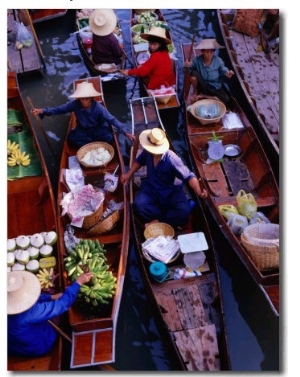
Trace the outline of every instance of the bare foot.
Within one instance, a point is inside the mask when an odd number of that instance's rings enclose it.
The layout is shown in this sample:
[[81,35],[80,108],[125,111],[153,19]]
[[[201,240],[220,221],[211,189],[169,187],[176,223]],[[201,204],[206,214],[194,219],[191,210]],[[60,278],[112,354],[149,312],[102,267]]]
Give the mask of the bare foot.
[[154,223],[158,223],[160,221],[156,220],[152,220],[151,222],[145,224],[145,228]]

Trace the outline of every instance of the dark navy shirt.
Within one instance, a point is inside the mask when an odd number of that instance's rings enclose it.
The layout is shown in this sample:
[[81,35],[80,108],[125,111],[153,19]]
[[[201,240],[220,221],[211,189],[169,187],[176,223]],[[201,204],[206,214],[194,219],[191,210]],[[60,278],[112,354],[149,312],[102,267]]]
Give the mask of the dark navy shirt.
[[115,127],[121,132],[125,133],[129,131],[125,129],[126,125],[121,122],[111,114],[110,114],[106,108],[99,103],[93,100],[90,108],[86,109],[82,107],[80,100],[77,99],[62,105],[55,107],[49,107],[43,108],[42,118],[44,114],[48,116],[63,114],[67,113],[74,112],[77,120],[77,126],[87,128],[104,125],[106,123],[111,124]]
[[196,175],[188,169],[188,168],[183,162],[180,157],[176,155],[173,151],[169,150],[163,154],[160,160],[156,166],[154,166],[153,161],[153,155],[145,150],[143,150],[140,155],[136,158],[136,162],[142,166],[147,166],[147,177],[146,181],[148,186],[149,186],[154,190],[161,196],[166,198],[170,193],[182,186],[182,182],[186,183],[192,178]]

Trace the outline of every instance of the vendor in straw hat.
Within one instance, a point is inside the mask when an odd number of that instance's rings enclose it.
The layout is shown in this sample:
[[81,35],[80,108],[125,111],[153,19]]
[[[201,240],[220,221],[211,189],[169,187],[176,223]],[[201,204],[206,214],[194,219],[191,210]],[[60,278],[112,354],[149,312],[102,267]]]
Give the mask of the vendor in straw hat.
[[184,226],[187,222],[191,211],[191,207],[183,189],[183,184],[188,184],[195,192],[199,196],[203,198],[207,196],[206,190],[202,190],[198,181],[193,172],[188,169],[177,155],[169,149],[169,143],[165,133],[161,128],[155,128],[143,131],[140,135],[139,140],[143,150],[133,163],[129,171],[120,177],[121,183],[126,183],[140,167],[147,166],[147,177],[143,180],[140,192],[135,199],[133,206],[136,213],[146,225],[152,222],[162,222],[167,223],[175,228]]
[[41,287],[38,278],[32,273],[28,271],[15,271],[7,273],[7,311],[8,317],[7,321],[8,341],[8,356],[24,356],[35,357],[43,355],[50,351],[54,345],[57,338],[57,333],[48,321],[57,317],[66,312],[75,301],[81,285],[89,282],[93,275],[92,273],[85,273],[78,277],[76,281],[66,289],[64,293],[53,295],[41,293]]
[[77,149],[88,143],[98,141],[106,142],[112,145],[113,141],[113,136],[111,130],[111,125],[130,139],[134,141],[134,135],[132,135],[127,131],[126,126],[111,114],[108,111],[105,107],[94,99],[94,98],[102,95],[94,87],[92,83],[83,81],[83,82],[77,84],[75,92],[70,96],[73,100],[65,104],[56,107],[38,108],[32,110],[33,115],[48,116],[74,112],[75,114],[77,123],[75,128],[71,130],[67,138],[69,146]]
[[202,51],[201,54],[193,59],[192,62],[186,60],[185,65],[188,69],[193,90],[193,94],[191,97],[191,103],[203,98],[210,98],[223,101],[228,106],[230,99],[230,94],[223,84],[225,78],[231,78],[234,73],[233,71],[228,69],[221,58],[215,55],[215,50],[224,48],[223,46],[219,45],[216,39],[202,39],[200,43],[194,48]]
[[140,66],[137,68],[126,70],[121,70],[122,73],[126,75],[132,75],[142,77],[147,84],[147,88],[152,90],[159,89],[163,86],[168,87],[174,85],[176,80],[171,58],[169,54],[167,45],[171,43],[171,40],[166,37],[166,29],[161,27],[152,27],[148,33],[140,34],[141,38],[147,40],[149,44],[150,58]]
[[117,65],[120,65],[123,54],[123,45],[119,43],[119,42],[116,36],[113,32],[117,25],[117,18],[115,12],[111,9],[95,9],[89,18],[89,25],[91,30],[93,34],[92,51],[92,59],[95,64],[109,64],[113,63]]

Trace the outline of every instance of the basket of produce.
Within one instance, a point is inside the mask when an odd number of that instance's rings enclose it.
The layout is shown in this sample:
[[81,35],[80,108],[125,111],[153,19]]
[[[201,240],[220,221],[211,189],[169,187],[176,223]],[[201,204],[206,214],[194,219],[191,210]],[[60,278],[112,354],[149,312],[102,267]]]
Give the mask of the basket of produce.
[[172,96],[176,95],[176,92],[174,88],[173,87],[169,87],[161,86],[161,89],[149,90],[149,92],[156,100],[158,104],[159,103],[167,104],[172,97]]
[[145,11],[135,15],[134,19],[136,23],[145,23],[150,24],[153,22],[158,20],[158,16],[155,12],[147,10]]
[[140,35],[142,33],[148,33],[149,31],[149,25],[147,24],[135,24],[135,25],[131,27],[131,30],[134,35]]
[[211,99],[205,99],[194,102],[188,109],[195,118],[199,120],[202,125],[206,125],[215,123],[219,122],[226,112],[226,106],[220,101],[215,100]]
[[279,268],[279,224],[263,223],[255,223],[257,224],[248,225],[244,230],[241,236],[241,241],[246,250],[255,264],[259,270],[262,270],[274,268]]
[[144,239],[155,238],[159,236],[163,236],[167,237],[168,236],[172,238],[174,237],[175,233],[173,228],[169,225],[165,223],[157,222],[155,223],[153,223],[147,226],[144,232],[144,236],[146,238]]
[[181,252],[180,247],[178,241],[173,238],[169,236],[161,235],[149,238],[142,244],[142,251],[144,258],[151,262],[160,261],[166,264],[172,263],[174,261],[180,256]]
[[102,219],[96,224],[88,231],[88,235],[93,236],[95,236],[103,234],[108,232],[114,228],[117,223],[120,219],[120,211],[116,210],[108,216],[106,218]]
[[85,229],[89,229],[97,223],[101,219],[103,212],[103,206],[105,197],[103,192],[89,184],[82,187],[77,187],[64,196],[60,204],[62,205],[62,216],[67,214],[71,221],[71,225],[81,228]]
[[114,148],[110,144],[103,142],[94,142],[87,144],[80,148],[77,152],[77,158],[81,165],[85,167],[90,168],[105,166],[113,159],[114,155]]

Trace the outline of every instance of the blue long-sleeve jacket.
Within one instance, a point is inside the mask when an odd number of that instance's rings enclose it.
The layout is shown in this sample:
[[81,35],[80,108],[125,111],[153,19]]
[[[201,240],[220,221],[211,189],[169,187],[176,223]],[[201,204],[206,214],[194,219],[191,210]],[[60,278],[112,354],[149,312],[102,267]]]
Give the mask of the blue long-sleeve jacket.
[[126,125],[121,122],[111,114],[109,112],[106,108],[99,103],[93,100],[90,108],[88,109],[83,108],[79,100],[74,100],[65,104],[55,107],[49,107],[43,108],[43,113],[40,117],[47,116],[63,114],[67,113],[74,112],[77,120],[77,125],[84,128],[88,128],[102,125],[106,122],[113,125],[120,132],[125,133],[129,131],[125,129]]
[[68,310],[71,305],[75,302],[80,286],[77,282],[75,282],[67,288],[60,298],[56,300],[52,300],[50,294],[42,294],[36,303],[29,309],[22,313],[12,315],[8,315],[7,323],[8,339],[8,354],[15,356],[30,356],[34,357],[42,355],[50,351],[52,348],[57,338],[57,333],[48,321],[62,314]]

